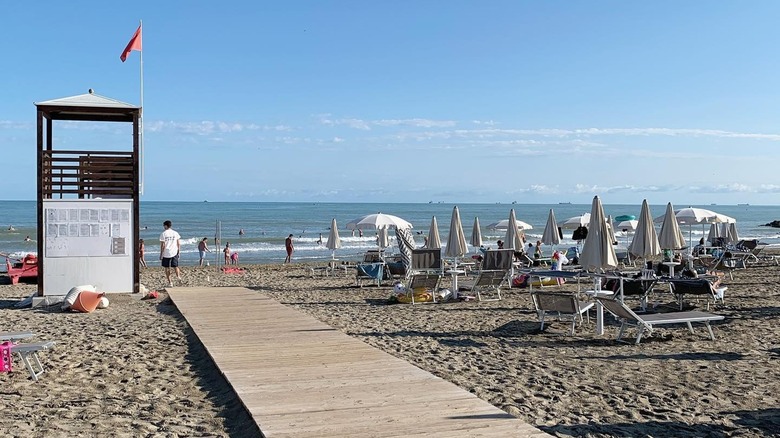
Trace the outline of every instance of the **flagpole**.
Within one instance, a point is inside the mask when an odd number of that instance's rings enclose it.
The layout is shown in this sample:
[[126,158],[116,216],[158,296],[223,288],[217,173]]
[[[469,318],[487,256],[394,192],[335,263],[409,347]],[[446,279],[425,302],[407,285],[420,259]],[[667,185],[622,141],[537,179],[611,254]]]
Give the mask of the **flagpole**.
[[[139,144],[140,148],[140,154],[139,158],[140,164],[140,175],[139,194],[143,196],[144,190],[144,136],[143,109],[144,103],[143,70],[143,50],[140,50],[140,107],[141,107],[139,120],[140,128]],[[140,20],[139,28],[141,29],[141,35],[143,39],[142,20]]]

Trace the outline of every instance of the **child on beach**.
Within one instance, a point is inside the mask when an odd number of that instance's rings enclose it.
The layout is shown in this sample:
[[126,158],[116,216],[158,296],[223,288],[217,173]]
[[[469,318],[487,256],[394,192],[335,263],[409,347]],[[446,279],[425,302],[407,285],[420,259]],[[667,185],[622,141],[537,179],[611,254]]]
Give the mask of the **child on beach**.
[[231,255],[230,257],[231,259],[231,264],[236,265],[238,264],[238,253],[234,251]]
[[139,261],[141,266],[143,267],[147,267],[147,264],[145,260],[145,248],[144,239],[140,239],[139,244]]

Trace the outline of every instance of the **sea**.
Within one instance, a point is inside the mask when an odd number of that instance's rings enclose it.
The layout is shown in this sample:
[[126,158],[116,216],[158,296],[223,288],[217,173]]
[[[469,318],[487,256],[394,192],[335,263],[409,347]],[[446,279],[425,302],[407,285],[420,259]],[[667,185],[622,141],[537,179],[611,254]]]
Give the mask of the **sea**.
[[[416,245],[422,246],[433,217],[436,217],[442,244],[446,246],[454,204],[440,203],[333,203],[197,202],[176,202],[142,201],[140,208],[140,237],[146,241],[147,262],[154,265],[158,262],[159,240],[163,221],[170,219],[182,238],[181,263],[186,266],[198,264],[197,242],[206,237],[212,252],[207,259],[211,265],[220,261],[224,244],[229,242],[232,249],[239,253],[239,263],[260,264],[282,263],[285,257],[284,239],[291,233],[294,237],[295,250],[293,262],[324,261],[334,256],[341,260],[359,260],[367,250],[377,248],[376,231],[364,230],[362,236],[347,229],[346,223],[362,216],[378,212],[395,215],[412,223]],[[515,210],[517,219],[534,227],[525,231],[526,237],[534,241],[541,237],[551,208],[559,223],[571,217],[590,212],[590,204],[502,204],[458,204],[466,240],[470,240],[475,217],[479,219],[484,245],[496,248],[496,241],[505,237],[505,230],[491,230],[487,225],[509,218],[510,208]],[[0,201],[0,253],[18,259],[29,253],[37,253],[37,222],[35,201]],[[780,219],[780,206],[738,205],[675,205],[675,208],[700,207],[735,218],[739,237],[743,239],[756,239],[767,244],[780,244],[780,229],[764,226],[769,222]],[[615,217],[623,215],[639,216],[641,207],[639,203],[635,205],[604,205],[605,214]],[[684,226],[680,227],[686,238],[695,243],[709,232],[709,226]],[[333,217],[337,222],[342,247],[333,253],[326,245]],[[624,248],[630,243],[631,233],[616,229],[617,249]],[[571,239],[572,230],[565,230],[561,248],[577,244]],[[651,205],[651,213],[655,218],[664,214],[666,205]],[[390,252],[398,252],[394,234],[390,232]],[[220,248],[215,247],[215,236],[221,236]]]

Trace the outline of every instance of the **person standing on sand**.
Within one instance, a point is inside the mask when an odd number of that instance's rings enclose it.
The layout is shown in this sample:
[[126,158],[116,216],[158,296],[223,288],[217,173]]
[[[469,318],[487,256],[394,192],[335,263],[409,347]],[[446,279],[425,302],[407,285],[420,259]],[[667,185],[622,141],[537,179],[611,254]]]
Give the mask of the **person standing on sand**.
[[141,266],[146,268],[147,267],[148,267],[146,262],[145,259],[145,246],[144,239],[140,239],[139,242],[139,261]]
[[223,250],[224,256],[224,264],[226,265],[230,264],[231,258],[230,260],[231,253],[230,246],[229,242],[226,242],[226,246]]
[[199,266],[202,267],[204,263],[206,253],[211,252],[207,245],[207,238],[205,237],[198,243],[199,259]]
[[291,263],[291,258],[294,251],[293,239],[293,235],[291,234],[286,238],[285,243],[285,247],[287,255],[285,259],[284,263]]
[[181,280],[181,275],[179,267],[180,245],[181,245],[179,233],[172,229],[172,223],[169,219],[163,222],[164,230],[159,239],[161,243],[160,248],[160,259],[164,268],[167,281],[169,286],[173,286],[170,269],[175,268],[177,279]]

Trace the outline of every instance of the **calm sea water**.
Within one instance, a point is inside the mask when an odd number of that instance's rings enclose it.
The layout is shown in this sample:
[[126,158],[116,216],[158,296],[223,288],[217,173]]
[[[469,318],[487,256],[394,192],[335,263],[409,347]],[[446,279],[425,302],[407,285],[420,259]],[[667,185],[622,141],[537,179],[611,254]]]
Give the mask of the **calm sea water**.
[[[393,214],[413,223],[417,245],[422,245],[434,215],[437,219],[441,240],[446,245],[453,205],[447,204],[310,203],[176,202],[141,202],[141,236],[147,243],[147,261],[157,264],[159,241],[163,221],[169,218],[182,237],[182,260],[184,265],[197,264],[197,241],[208,236],[210,248],[215,252],[210,259],[213,264],[222,249],[213,247],[217,224],[221,224],[222,246],[226,241],[239,253],[240,263],[281,263],[285,257],[284,238],[293,233],[296,247],[294,261],[324,260],[331,257],[331,251],[325,247],[332,218],[336,218],[343,247],[335,252],[340,259],[359,259],[365,251],[376,247],[375,233],[367,230],[361,238],[345,228],[346,223],[360,216],[378,212]],[[479,217],[485,245],[495,246],[495,241],[504,237],[504,231],[492,231],[487,228],[488,224],[508,218],[510,209],[514,208],[518,219],[534,226],[525,234],[532,239],[540,238],[551,207],[558,222],[590,211],[590,205],[564,204],[547,205],[503,204],[458,204],[462,222],[468,241],[475,217]],[[29,252],[37,252],[35,201],[0,201],[0,252],[20,257]],[[724,205],[691,205],[708,209],[736,218],[739,237],[746,239],[756,238],[765,243],[780,243],[780,230],[761,225],[780,218],[780,206]],[[605,213],[614,217],[628,214],[638,216],[642,206],[638,205],[604,205]],[[708,232],[708,227],[696,226],[692,227],[682,226],[683,233],[696,241]],[[664,214],[665,205],[651,205],[651,211],[654,217]],[[618,231],[619,246],[624,247],[630,242],[630,237]],[[571,231],[564,231],[563,247],[572,246]],[[391,232],[391,245],[395,246],[395,237]],[[24,242],[28,234],[33,241]],[[15,231],[6,230],[13,224]],[[674,205],[680,209],[689,205]],[[323,244],[318,244],[321,233]],[[239,237],[241,229],[246,233]]]

